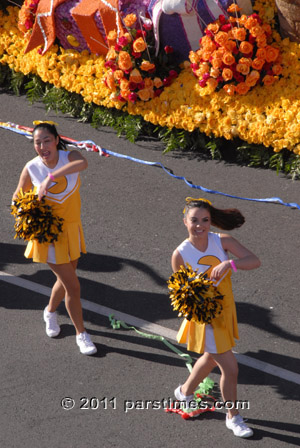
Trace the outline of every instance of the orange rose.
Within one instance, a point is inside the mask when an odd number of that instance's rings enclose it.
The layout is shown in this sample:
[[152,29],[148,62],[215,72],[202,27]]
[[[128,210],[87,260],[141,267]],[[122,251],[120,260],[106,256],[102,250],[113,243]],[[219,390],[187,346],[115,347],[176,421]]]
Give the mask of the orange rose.
[[138,94],[139,98],[143,101],[147,101],[151,98],[152,94],[151,96],[151,90],[147,88],[146,88],[139,90],[137,94]]
[[116,89],[115,81],[113,72],[111,71],[109,71],[106,76],[106,80],[107,86],[108,86],[110,90],[115,91]]
[[117,54],[114,47],[111,47],[106,55],[106,60],[115,60],[117,56]]
[[232,33],[235,39],[239,40],[240,41],[244,41],[246,38],[246,30],[244,28],[240,28],[236,27],[232,29]]
[[243,75],[245,75],[245,76],[249,74],[250,70],[250,68],[248,64],[244,64],[238,63],[236,67],[236,70]]
[[226,84],[222,87],[229,96],[233,96],[234,95],[236,90],[234,85],[232,84]]
[[253,49],[253,45],[246,41],[242,41],[244,42],[241,42],[240,47],[239,47],[241,52],[245,54],[247,54],[251,53]]
[[140,37],[134,41],[133,44],[133,48],[134,52],[139,53],[143,52],[147,47],[147,46],[143,38],[141,37]]
[[279,64],[274,64],[272,68],[272,70],[275,76],[276,75],[280,75],[282,72],[282,66]]
[[264,60],[259,58],[255,58],[252,62],[252,68],[256,70],[261,70],[265,62]]
[[224,80],[224,81],[228,81],[232,79],[233,75],[233,74],[232,70],[228,68],[224,68],[222,72],[222,76]]
[[139,84],[138,83],[142,82],[143,79],[138,69],[134,68],[131,72],[129,77],[129,81],[132,82]]
[[209,90],[214,91],[218,85],[218,81],[217,80],[213,78],[209,78],[207,81],[207,86],[211,89]]
[[130,27],[136,22],[137,18],[138,17],[134,14],[128,14],[123,20],[124,23],[126,27]]
[[266,23],[264,23],[263,25],[262,23],[262,28],[266,34],[270,34],[272,33],[272,29],[270,25]]
[[231,52],[225,52],[223,56],[222,60],[225,65],[231,65],[235,63],[235,59]]
[[266,49],[266,61],[269,62],[275,62],[278,57],[279,53],[279,49],[276,48],[271,46],[268,46],[264,49]]
[[236,42],[233,40],[227,40],[229,41],[225,42],[224,47],[227,51],[233,52],[236,48]]
[[124,51],[120,51],[118,60],[118,64],[120,69],[126,71],[131,69],[132,67],[132,63],[130,55],[126,52]]
[[151,78],[145,78],[144,80],[145,84],[145,88],[151,89],[152,87],[153,89],[153,84],[154,84]]
[[114,78],[117,80],[121,80],[124,76],[124,72],[121,70],[116,70],[114,73]]
[[127,40],[127,42],[131,42],[132,41],[132,37],[130,33],[129,34],[128,32],[124,34],[124,36]]
[[215,35],[215,42],[220,45],[222,46],[227,42],[228,38],[228,34],[226,32],[220,31]]
[[256,19],[253,17],[248,17],[244,24],[245,28],[247,28],[249,30],[257,25],[258,23],[257,19]]
[[236,92],[241,95],[244,95],[249,91],[250,87],[244,82],[240,82],[242,83],[237,84],[236,88]]
[[[218,58],[214,58],[211,62],[213,68],[215,69],[219,69],[222,65],[223,64],[222,59]],[[207,69],[206,71],[208,71]]]
[[244,14],[238,19],[238,23],[244,25],[246,22],[248,18],[248,16]]
[[126,78],[122,78],[120,81],[120,89],[123,90],[129,90],[129,82]]
[[251,58],[247,58],[243,57],[239,59],[239,63],[249,65],[249,67],[250,67],[252,63],[252,59]]
[[220,74],[220,70],[218,69],[212,68],[210,71],[210,76],[214,78],[218,78],[218,77]]
[[131,92],[129,89],[123,90],[124,89],[120,90],[120,93],[122,97],[126,100],[128,100],[128,97]]
[[141,66],[140,64],[140,69],[144,71],[149,71],[155,69],[155,64],[148,62],[150,61],[143,60]]
[[252,27],[251,26],[250,32],[252,36],[257,37],[263,35],[264,35],[264,31],[262,27],[260,25],[256,25]]
[[274,76],[270,75],[266,75],[262,80],[264,84],[264,85],[268,86],[273,84],[275,80]]
[[193,65],[195,63],[197,64],[200,60],[200,58],[198,54],[192,51],[190,51],[189,54],[189,59]]
[[259,80],[260,76],[259,72],[255,70],[252,70],[248,76],[246,78],[245,83],[250,87],[252,87],[257,84],[258,80]]
[[113,30],[109,31],[109,32],[107,36],[109,46],[111,46],[115,45],[117,38],[117,32],[116,30]]
[[265,61],[266,57],[266,49],[264,48],[259,48],[256,53],[256,57],[260,59],[264,59]]
[[234,3],[230,5],[227,9],[228,12],[234,14],[242,10],[240,9],[242,8],[238,7],[238,5],[236,3]]
[[158,77],[155,77],[153,81],[154,85],[156,88],[160,88],[163,84],[162,80]]
[[218,32],[220,27],[218,23],[214,22],[216,23],[210,23],[207,27],[207,29],[215,34]]
[[210,51],[203,51],[202,55],[202,59],[205,61],[209,61],[210,58],[212,54]]

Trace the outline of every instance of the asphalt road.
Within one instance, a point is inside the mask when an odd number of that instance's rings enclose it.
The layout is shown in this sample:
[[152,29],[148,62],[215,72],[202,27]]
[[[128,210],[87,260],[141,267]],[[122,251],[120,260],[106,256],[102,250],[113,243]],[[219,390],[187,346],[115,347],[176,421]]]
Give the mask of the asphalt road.
[[[57,339],[49,339],[45,334],[42,312],[48,300],[41,287],[51,287],[54,277],[45,265],[34,264],[23,257],[24,243],[14,239],[13,222],[9,207],[23,165],[34,156],[32,143],[23,136],[0,129],[1,164],[1,210],[0,271],[42,285],[38,292],[0,280],[0,330],[2,345],[0,360],[1,388],[0,443],[2,447],[42,448],[102,447],[181,447],[221,445],[226,448],[248,443],[260,447],[291,447],[300,445],[299,407],[300,384],[278,376],[278,367],[299,375],[299,230],[300,211],[279,205],[245,201],[202,193],[167,175],[161,168],[148,166],[115,157],[101,158],[97,153],[85,153],[90,166],[82,175],[82,215],[88,253],[80,259],[78,273],[82,287],[82,297],[88,301],[162,326],[174,333],[181,323],[170,306],[165,283],[171,273],[170,254],[187,235],[182,220],[182,211],[185,196],[206,196],[218,207],[238,207],[246,217],[246,225],[231,233],[259,256],[263,264],[258,271],[238,272],[233,278],[240,334],[235,350],[257,364],[257,360],[271,365],[272,374],[240,363],[239,384],[239,400],[249,400],[251,408],[242,413],[256,432],[253,438],[242,442],[224,427],[225,411],[207,413],[188,421],[153,407],[153,402],[173,398],[173,390],[189,374],[184,362],[161,342],[144,338],[132,330],[113,330],[107,317],[85,310],[84,315],[86,326],[98,348],[97,356],[88,358],[80,355],[75,342],[74,330],[63,306],[59,310],[62,333]],[[2,93],[0,97],[0,121],[32,126],[32,120],[52,119],[59,123],[59,133],[78,140],[90,139],[107,149],[149,161],[161,162],[176,174],[185,177],[194,184],[235,195],[252,198],[280,197],[283,201],[300,203],[299,194],[300,184],[273,172],[200,159],[194,154],[173,153],[163,156],[161,143],[149,139],[132,144],[119,137],[109,128],[99,130],[66,116],[46,115],[41,104],[30,105],[24,97],[17,97]],[[60,402],[65,396],[76,400],[74,410],[64,410]],[[220,376],[217,370],[210,375],[217,384]],[[219,389],[215,386],[214,395],[219,398]]]

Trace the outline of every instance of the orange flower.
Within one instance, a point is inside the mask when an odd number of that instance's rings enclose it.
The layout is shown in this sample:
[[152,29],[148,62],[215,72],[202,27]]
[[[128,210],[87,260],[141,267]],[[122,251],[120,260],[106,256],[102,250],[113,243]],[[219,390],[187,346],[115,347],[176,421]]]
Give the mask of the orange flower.
[[202,59],[205,61],[209,61],[210,58],[212,54],[210,51],[203,51],[202,55]]
[[280,75],[282,72],[282,66],[279,64],[274,64],[272,68],[272,70],[275,76],[276,75]]
[[247,54],[251,53],[253,49],[253,45],[250,43],[246,41],[242,41],[244,42],[241,42],[240,47],[240,51],[245,54]]
[[151,89],[152,87],[153,89],[153,84],[154,84],[151,78],[145,78],[144,80],[145,84],[145,88]]
[[126,71],[131,69],[132,67],[132,63],[130,55],[125,51],[120,51],[118,60],[118,64],[120,69]]
[[191,63],[195,64],[193,63],[198,63],[200,60],[200,56],[196,53],[192,51],[190,51],[189,54],[189,58],[191,62]]
[[121,89],[120,92],[121,96],[126,100],[128,100],[128,97],[131,92],[129,89]]
[[264,35],[264,31],[262,27],[260,25],[256,25],[252,27],[251,26],[250,32],[252,36],[257,37],[263,35]]
[[110,90],[115,91],[116,89],[115,81],[113,72],[111,71],[109,71],[106,76],[106,80],[107,86],[108,86]]
[[231,65],[235,63],[235,59],[231,52],[225,52],[223,56],[222,60],[225,65]]
[[220,70],[218,69],[212,68],[210,71],[210,76],[214,78],[218,78],[218,77],[220,74]]
[[207,81],[207,86],[211,89],[209,90],[214,91],[218,85],[218,81],[217,80],[213,78],[209,78]]
[[222,72],[222,76],[224,80],[224,81],[228,81],[232,79],[233,75],[233,74],[232,70],[228,68],[224,68]]
[[143,101],[147,101],[151,98],[152,94],[151,96],[151,90],[147,88],[146,88],[139,90],[137,94],[138,94],[139,98]]
[[245,25],[246,21],[248,20],[248,16],[244,14],[238,19],[238,23],[244,25]]
[[235,93],[236,89],[234,84],[226,84],[222,87],[229,96],[233,96]]
[[143,38],[141,37],[140,37],[134,41],[133,44],[133,48],[134,52],[139,53],[143,52],[147,47],[147,46]]
[[134,68],[131,72],[129,77],[129,81],[132,82],[139,84],[138,83],[142,82],[143,79],[138,69]]
[[114,78],[117,80],[121,80],[124,76],[124,72],[121,70],[115,70],[114,74]]
[[228,38],[228,34],[226,32],[220,31],[215,35],[215,42],[223,47],[226,42],[227,42]]
[[129,34],[128,32],[124,34],[124,37],[128,40],[126,41],[130,42],[132,41],[132,37],[130,33]]
[[252,87],[256,85],[260,77],[260,75],[258,71],[256,70],[252,70],[248,76],[246,78],[245,83],[250,87]]
[[256,70],[261,70],[265,62],[265,60],[259,58],[255,58],[252,63],[252,68]]
[[237,84],[236,88],[236,92],[241,95],[244,95],[249,91],[250,87],[244,82],[240,82],[242,83]]
[[250,71],[250,68],[248,64],[244,64],[238,63],[236,67],[236,70],[243,75],[248,75]]
[[250,67],[252,63],[252,59],[251,58],[247,58],[244,57],[240,58],[239,63],[249,65],[249,67]]
[[112,30],[108,32],[107,38],[109,46],[112,46],[116,44],[117,38],[117,32],[116,30]]
[[212,40],[208,40],[203,46],[204,50],[208,52],[214,52],[212,51],[216,50],[216,45]]
[[264,84],[264,85],[268,86],[273,84],[275,80],[274,76],[270,75],[266,75],[262,80],[262,81]]
[[158,77],[155,77],[153,81],[154,85],[156,88],[160,88],[163,84],[162,80]]
[[250,16],[251,17],[248,17],[244,24],[245,28],[247,28],[249,30],[258,24],[257,18],[256,20],[255,18]]
[[[222,65],[223,63],[221,58],[213,58],[213,60],[211,62],[213,68],[215,69],[219,69]],[[208,71],[207,69],[206,71]]]
[[148,62],[150,61],[143,60],[140,66],[140,69],[144,71],[149,71],[155,69],[155,64]]
[[256,44],[258,48],[263,48],[267,46],[267,40],[265,34],[262,35],[257,37],[256,40]]
[[126,78],[122,78],[120,81],[120,89],[123,90],[129,90],[129,82]]
[[235,39],[239,40],[240,41],[244,41],[246,38],[246,31],[245,29],[240,27],[241,28],[236,27],[232,29],[232,33]]
[[230,38],[228,41],[224,43],[224,48],[228,51],[233,52],[236,48],[236,42],[234,40],[230,40]]
[[259,48],[256,53],[256,57],[260,59],[264,59],[265,61],[266,57],[266,49],[264,48]]
[[214,22],[216,23],[210,23],[207,27],[207,29],[215,34],[218,32],[220,27],[218,23]]
[[111,47],[106,55],[106,60],[115,60],[117,56],[117,54],[114,47]]
[[228,12],[234,14],[232,13],[236,13],[240,11],[241,11],[241,10],[240,6],[239,8],[237,4],[234,3],[230,5],[227,9]]
[[123,20],[124,23],[126,27],[130,27],[136,22],[137,18],[138,17],[134,14],[128,14]]
[[266,49],[266,61],[269,62],[275,62],[278,57],[279,53],[279,49],[276,48],[271,46],[267,46]]

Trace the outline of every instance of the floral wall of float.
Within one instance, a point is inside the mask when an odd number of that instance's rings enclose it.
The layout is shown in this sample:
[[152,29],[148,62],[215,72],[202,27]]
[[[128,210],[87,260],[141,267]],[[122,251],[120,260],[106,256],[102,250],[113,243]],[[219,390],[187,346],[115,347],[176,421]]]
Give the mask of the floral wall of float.
[[[203,77],[195,76],[195,60],[182,62],[179,70],[170,70],[169,75],[155,76],[155,67],[144,66],[148,70],[135,72],[136,78],[132,81],[126,73],[122,75],[119,68],[116,77],[112,77],[111,65],[114,60],[114,53],[110,52],[107,56],[92,54],[87,50],[79,51],[72,49],[65,49],[54,44],[43,55],[40,46],[24,54],[28,41],[18,27],[19,9],[15,7],[8,7],[6,13],[0,13],[0,64],[6,64],[15,71],[28,75],[38,75],[42,81],[81,95],[85,102],[111,108],[122,109],[133,115],[141,115],[146,121],[165,127],[183,129],[191,132],[197,129],[209,136],[223,137],[229,140],[238,137],[247,142],[272,147],[276,153],[285,148],[300,155],[300,44],[280,37],[275,25],[276,15],[275,0],[255,0],[254,10],[265,25],[264,32],[272,37],[272,45],[276,50],[272,53],[270,63],[276,66],[272,74],[264,74],[275,79],[270,78],[241,94],[228,94],[228,89],[217,88],[219,83],[223,88],[229,80],[216,77],[216,82],[205,84]],[[124,78],[126,94],[121,98],[117,75]],[[147,88],[148,92],[139,95],[139,91]],[[134,89],[129,88],[131,80],[134,84]],[[256,60],[257,68],[260,73],[259,61]],[[117,46],[118,52],[124,51]],[[149,78],[145,87],[145,78]]]

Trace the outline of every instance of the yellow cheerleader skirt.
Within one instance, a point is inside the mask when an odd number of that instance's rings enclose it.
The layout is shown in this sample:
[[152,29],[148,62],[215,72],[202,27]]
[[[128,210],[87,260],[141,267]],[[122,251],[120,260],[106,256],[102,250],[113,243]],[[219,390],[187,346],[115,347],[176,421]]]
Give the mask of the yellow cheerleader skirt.
[[[54,246],[55,256],[55,260],[54,264],[63,264],[79,258],[81,252],[86,254],[86,249],[84,236],[81,222],[69,223],[64,222],[63,228],[63,232],[58,235],[58,240],[52,244],[48,243],[40,243],[36,240],[32,240],[28,243],[24,254],[26,258],[32,258],[34,262],[47,263],[48,259],[48,254],[50,246]],[[51,256],[51,263],[53,261]]]

